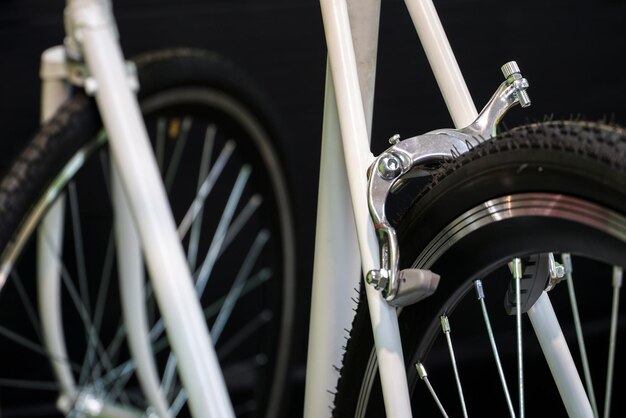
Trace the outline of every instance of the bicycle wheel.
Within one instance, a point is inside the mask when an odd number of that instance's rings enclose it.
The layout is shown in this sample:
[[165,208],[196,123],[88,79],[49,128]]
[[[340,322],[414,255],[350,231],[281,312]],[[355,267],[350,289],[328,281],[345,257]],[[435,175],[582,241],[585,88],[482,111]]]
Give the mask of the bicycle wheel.
[[[186,49],[176,49],[147,54],[136,60],[140,85],[140,102],[175,218],[180,223],[194,203],[194,213],[178,228],[237,416],[278,416],[285,399],[291,328],[294,317],[295,244],[288,190],[274,142],[280,134],[265,102],[247,78],[231,65],[210,53]],[[79,93],[72,98],[30,143],[0,185],[0,246],[2,250],[2,313],[0,354],[11,361],[0,375],[1,416],[54,416],[59,408],[67,416],[110,416],[147,415],[151,410],[139,388],[133,360],[125,343],[126,333],[121,313],[115,249],[107,141],[93,100]],[[56,308],[62,316],[63,329],[51,331],[65,342],[67,357],[50,359],[48,348],[41,343],[42,327],[36,307],[35,254],[35,231],[47,210],[62,196],[65,202],[60,288],[39,292],[39,303],[60,296]],[[156,303],[147,283],[145,306],[150,327],[149,335],[161,382],[172,415],[188,416],[185,393],[175,370],[175,358],[170,352]],[[52,373],[51,363],[73,376],[74,388],[56,380],[60,372]],[[50,245],[45,234],[38,245]]]
[[[624,327],[623,312],[615,304],[621,267],[626,265],[626,180],[625,173],[626,131],[617,127],[585,122],[552,122],[521,127],[476,147],[472,151],[440,168],[397,226],[401,248],[401,263],[403,267],[427,268],[441,275],[439,287],[432,296],[400,311],[399,319],[412,407],[415,416],[435,416],[443,414],[474,416],[480,415],[521,416],[520,404],[527,416],[566,415],[563,398],[570,392],[558,390],[535,333],[550,317],[535,313],[545,302],[542,291],[547,287],[550,257],[571,254],[573,270],[570,277],[547,292],[572,355],[585,394],[597,412],[620,417],[626,407],[614,389],[623,384],[624,361],[610,352],[609,346],[619,349]],[[349,341],[335,399],[334,417],[385,416],[377,370],[365,297],[361,298]],[[521,325],[518,329],[515,282],[508,264],[518,258],[522,263]],[[481,280],[488,323],[494,337],[490,339],[481,300],[476,295],[476,281]],[[523,347],[520,388],[518,343]],[[415,365],[422,365],[428,375],[423,382]],[[441,405],[441,409],[428,387],[430,384]],[[533,326],[523,313],[531,311]],[[566,357],[565,350],[561,348],[557,357]]]

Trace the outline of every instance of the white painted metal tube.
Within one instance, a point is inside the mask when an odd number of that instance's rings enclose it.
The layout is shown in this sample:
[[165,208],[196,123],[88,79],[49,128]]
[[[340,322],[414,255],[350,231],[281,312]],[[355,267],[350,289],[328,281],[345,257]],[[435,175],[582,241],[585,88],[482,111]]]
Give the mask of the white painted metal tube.
[[45,345],[51,360],[51,365],[60,386],[61,395],[65,395],[72,398],[76,389],[76,384],[68,359],[62,318],[61,285],[61,268],[60,257],[62,253],[63,232],[65,209],[65,199],[62,195],[50,208],[38,230],[37,249],[37,281],[38,301],[42,331]]
[[156,297],[166,326],[168,337],[179,362],[182,381],[189,395],[191,411],[197,416],[218,417],[230,417],[234,416],[200,305],[195,294],[189,270],[176,232],[176,228],[142,119],[139,107],[129,85],[121,50],[116,41],[114,29],[97,2],[76,3],[74,9],[68,10],[75,18],[76,36],[82,43],[83,51],[88,67],[97,86],[96,99],[109,137],[110,147],[121,177],[143,245],[144,252]]
[[124,321],[128,343],[135,367],[137,376],[144,394],[154,409],[158,416],[166,418],[171,416],[166,399],[160,388],[160,381],[151,347],[146,308],[144,267],[139,237],[131,215],[114,161],[111,161],[111,179],[114,210],[114,225],[120,294],[121,298]]
[[44,51],[41,57],[40,77],[42,82],[41,105],[41,121],[44,122],[50,119],[56,112],[61,105],[68,97],[68,88],[65,55],[63,46],[55,46]]
[[[369,147],[366,118],[364,114],[362,97],[359,87],[357,68],[346,2],[342,1],[322,0],[321,4],[329,56],[336,96],[348,180],[361,257],[362,272],[364,276],[369,270],[379,267],[378,246],[373,225],[368,211],[366,171],[373,160]],[[396,311],[385,302],[379,292],[372,288],[366,286],[381,379],[387,416],[400,417],[411,416],[405,369],[398,327]]]
[[[67,358],[61,307],[61,263],[59,258],[62,253],[62,248],[65,210],[65,197],[61,195],[49,209],[37,231],[37,281],[38,303],[45,346],[52,360],[52,367],[61,387],[62,394],[73,397],[75,389],[75,380]],[[66,81],[65,51],[61,45],[45,50],[41,57],[40,77],[42,82],[41,107],[41,121],[45,122],[54,116],[57,110],[68,97],[68,89]]]
[[535,304],[527,312],[536,334],[566,409],[570,417],[583,418],[593,418],[593,412],[582,382],[576,368],[575,364],[551,303],[548,294],[544,291]]
[[438,15],[431,0],[405,0],[408,9],[438,84],[454,123],[457,128],[465,127],[475,120],[477,116],[477,111],[449,43]]
[[350,329],[354,314],[354,304],[351,299],[357,295],[355,289],[359,289],[360,271],[360,259],[345,169],[334,90],[329,70],[326,77],[326,86],[319,185],[311,310],[308,345],[304,411],[304,418],[315,418],[328,416],[334,400],[331,392],[336,386],[339,374],[334,367],[341,365],[346,329]]

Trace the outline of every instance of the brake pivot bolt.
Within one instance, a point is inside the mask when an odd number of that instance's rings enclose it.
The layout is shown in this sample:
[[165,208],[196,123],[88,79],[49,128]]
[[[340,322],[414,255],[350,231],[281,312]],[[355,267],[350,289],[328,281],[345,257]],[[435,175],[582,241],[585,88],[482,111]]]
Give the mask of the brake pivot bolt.
[[380,290],[386,287],[387,283],[387,275],[384,271],[380,270],[372,270],[367,273],[366,278],[366,282],[371,285],[377,290]]
[[377,168],[380,175],[383,179],[390,180],[394,179],[400,175],[402,171],[402,166],[401,162],[397,157],[390,153],[385,153],[379,160]]

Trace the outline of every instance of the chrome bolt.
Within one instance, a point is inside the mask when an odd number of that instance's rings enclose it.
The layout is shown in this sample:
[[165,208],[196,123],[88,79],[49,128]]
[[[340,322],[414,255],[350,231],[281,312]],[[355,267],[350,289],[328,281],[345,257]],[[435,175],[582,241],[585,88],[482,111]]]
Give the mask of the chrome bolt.
[[525,90],[528,88],[528,84],[527,80],[522,77],[519,67],[515,61],[510,61],[505,64],[500,68],[505,78],[509,84],[515,84],[516,92],[515,94],[521,107],[526,107],[530,106],[531,102],[530,98],[528,94]]
[[399,143],[400,139],[400,135],[398,134],[394,134],[393,136],[389,138],[388,142],[390,143],[388,144],[394,145],[398,143]]
[[380,175],[383,179],[390,180],[394,179],[400,175],[402,171],[402,166],[401,162],[397,157],[389,153],[385,153],[379,160],[377,168]]
[[384,270],[372,270],[367,273],[366,278],[366,282],[371,285],[377,290],[381,290],[387,286],[388,276]]
[[564,265],[557,262],[556,261],[552,252],[548,254],[549,258],[549,272],[552,279],[559,279],[564,277],[566,273],[566,269]]
[[530,106],[531,102],[530,98],[528,94],[525,90],[520,90],[517,92],[517,96],[520,106],[524,108]]
[[501,68],[501,70],[505,78],[507,79],[512,75],[521,73],[520,72],[520,70],[516,62],[517,61],[512,61],[505,63]]

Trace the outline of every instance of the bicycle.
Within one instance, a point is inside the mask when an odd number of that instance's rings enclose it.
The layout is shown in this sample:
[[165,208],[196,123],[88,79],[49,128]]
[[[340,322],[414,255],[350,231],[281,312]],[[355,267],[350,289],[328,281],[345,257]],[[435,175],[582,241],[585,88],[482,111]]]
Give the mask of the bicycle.
[[[337,82],[340,109],[353,109],[356,121],[351,128],[346,128],[346,117],[342,118],[343,139],[360,144],[354,165],[341,161],[342,151],[331,139],[340,135],[333,107],[328,107],[322,183],[321,192],[314,300],[321,304],[315,304],[310,342],[311,364],[318,365],[339,364],[341,355],[337,342],[343,338],[343,328],[352,329],[352,341],[347,349],[344,368],[338,390],[335,413],[380,416],[383,407],[374,382],[376,366],[364,332],[369,328],[365,298],[361,301],[354,328],[350,326],[352,306],[348,301],[359,281],[359,269],[376,288],[366,285],[370,305],[383,314],[384,326],[373,326],[376,331],[395,331],[396,306],[424,297],[419,303],[401,308],[401,331],[420,331],[403,336],[401,348],[397,338],[379,339],[379,354],[387,414],[391,416],[409,416],[411,408],[406,388],[414,390],[419,379],[437,386],[431,358],[436,359],[436,336],[443,333],[448,337],[447,326],[439,332],[441,316],[448,317],[461,295],[480,285],[472,279],[480,277],[486,289],[499,280],[486,278],[484,272],[501,263],[505,268],[498,270],[506,287],[513,282],[513,294],[523,275],[528,275],[541,291],[548,276],[554,281],[572,272],[567,263],[559,264],[553,259],[555,251],[575,251],[623,265],[623,203],[624,185],[620,157],[624,155],[624,132],[618,128],[597,124],[571,122],[539,124],[513,131],[493,141],[487,140],[495,124],[482,125],[485,138],[478,136],[476,130],[463,132],[444,130],[402,141],[375,159],[368,152],[366,115],[372,111],[363,111],[356,83],[356,63],[348,51],[346,60],[337,60],[337,49],[330,47],[334,79],[347,78],[347,83]],[[442,156],[452,160],[437,171],[432,184],[426,187],[405,219],[398,225],[401,265],[409,271],[398,271],[393,255],[396,248],[389,229],[380,228],[378,237],[374,234],[366,204],[367,186],[364,174],[371,166],[369,187],[394,190],[400,173],[417,176],[430,175],[439,165]],[[329,367],[316,367],[308,371],[306,411],[311,416],[324,416],[333,397],[325,392],[335,385],[336,372]],[[335,39],[350,52],[347,11],[340,2],[335,8],[325,1],[324,9],[329,39]],[[450,262],[458,252],[462,254],[493,235],[499,237],[506,228],[514,229],[524,240],[493,246],[480,257],[461,266]],[[507,68],[509,83],[503,85],[499,94],[514,105],[525,87],[518,71],[511,63]],[[438,151],[437,159],[417,167],[413,164],[425,155],[415,152],[417,141],[439,146],[443,138],[451,143]],[[354,42],[359,54],[376,38],[376,20],[373,12],[361,28],[371,38]],[[382,197],[370,191],[370,203],[379,226],[387,227],[384,209],[386,194]],[[550,227],[562,240],[557,240],[525,234],[527,224]],[[457,126],[469,125],[475,117],[470,104],[465,112],[456,113]],[[354,202],[361,247],[359,256],[349,209]],[[494,221],[485,225],[463,222],[465,213]],[[413,408],[427,409],[427,402],[419,399],[417,390],[412,398]],[[348,168],[353,198],[349,198],[348,184],[341,170],[345,164]],[[406,357],[409,384],[403,382],[405,363],[402,350],[412,350]],[[340,284],[330,280],[341,276],[353,278],[353,282]],[[408,280],[414,287],[395,286],[394,279]],[[364,99],[371,100],[372,85],[366,83]],[[613,184],[606,183],[606,169],[615,175]],[[431,320],[420,320],[422,310],[430,310]],[[591,241],[579,243],[576,233],[584,234]],[[505,265],[513,260],[514,281]],[[439,282],[424,269],[431,269],[441,275]],[[327,99],[332,104],[332,83],[328,83]],[[494,290],[497,295],[511,295],[507,288]],[[466,235],[457,233],[456,225],[462,226],[461,232],[476,227]],[[508,307],[521,306],[515,295]],[[331,318],[337,329],[325,330]],[[543,183],[548,171],[554,184]],[[424,235],[410,233],[416,228],[424,229]],[[341,36],[333,37],[331,30],[343,31]],[[360,9],[352,12],[367,14],[373,10]],[[381,301],[380,290],[392,305]],[[338,234],[344,238],[341,243],[332,238]],[[356,386],[358,399],[350,399]],[[338,62],[347,62],[347,68],[341,69]],[[454,62],[447,62],[446,68],[455,68]],[[327,213],[343,215],[324,218]],[[500,184],[499,177],[511,180]],[[552,283],[559,290],[565,285]],[[494,178],[493,171],[504,175]],[[427,21],[438,22],[433,15]],[[351,105],[343,103],[347,96]],[[456,79],[455,86],[464,84]],[[609,218],[611,228],[605,228]]]

